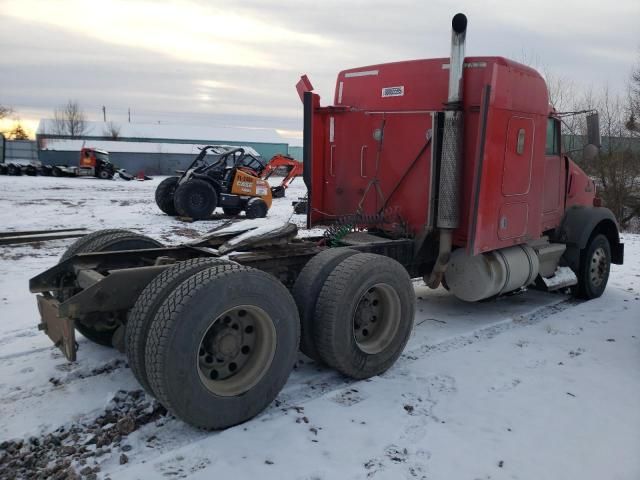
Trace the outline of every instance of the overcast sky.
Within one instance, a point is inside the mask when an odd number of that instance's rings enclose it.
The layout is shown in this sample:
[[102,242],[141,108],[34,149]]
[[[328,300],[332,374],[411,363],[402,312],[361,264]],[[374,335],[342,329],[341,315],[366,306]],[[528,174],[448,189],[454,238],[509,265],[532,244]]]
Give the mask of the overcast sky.
[[467,55],[500,55],[530,61],[572,81],[580,87],[609,85],[612,90],[623,92],[631,70],[640,58],[640,0],[589,1],[543,0],[528,3],[511,0],[458,1],[299,0],[159,1],[115,0],[84,1],[76,0],[0,0],[0,104],[12,106],[23,121],[32,122],[51,115],[54,107],[76,98],[92,120],[102,119],[101,106],[107,107],[108,120],[123,122],[130,106],[133,121],[266,127],[278,128],[287,136],[298,136],[302,121],[302,109],[294,87],[300,75],[306,72],[326,104],[331,100],[336,75],[341,69],[399,60],[448,56],[451,16],[460,10],[468,15]]

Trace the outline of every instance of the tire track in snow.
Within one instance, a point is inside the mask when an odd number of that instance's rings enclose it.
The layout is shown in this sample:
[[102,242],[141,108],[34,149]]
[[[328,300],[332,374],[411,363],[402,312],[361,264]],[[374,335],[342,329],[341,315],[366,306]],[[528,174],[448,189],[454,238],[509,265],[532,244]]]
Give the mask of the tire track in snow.
[[[446,339],[433,344],[425,344],[404,352],[391,369],[380,377],[392,377],[395,369],[431,355],[462,348],[481,341],[488,340],[511,329],[536,324],[551,316],[581,304],[581,300],[570,298],[537,309],[529,313],[520,315],[478,328],[469,332]],[[290,407],[319,397],[325,394],[353,384],[360,381],[349,379],[333,371],[328,374],[322,375],[317,375],[301,384],[287,385],[276,399],[277,407]]]

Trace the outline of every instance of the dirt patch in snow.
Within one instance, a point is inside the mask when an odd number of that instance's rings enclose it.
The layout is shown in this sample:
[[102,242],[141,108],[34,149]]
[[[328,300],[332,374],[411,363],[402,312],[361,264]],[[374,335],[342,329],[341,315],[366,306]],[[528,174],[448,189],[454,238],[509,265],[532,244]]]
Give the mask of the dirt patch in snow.
[[145,395],[142,390],[128,391],[121,390],[112,398],[103,414],[90,420],[77,422],[67,426],[61,426],[53,432],[41,436],[7,441],[0,443],[0,479],[65,479],[96,478],[101,469],[100,464],[100,457],[107,458],[118,454],[120,464],[129,462],[126,452],[132,450],[126,441],[128,435],[145,425],[155,421],[166,415],[166,410],[159,404]]

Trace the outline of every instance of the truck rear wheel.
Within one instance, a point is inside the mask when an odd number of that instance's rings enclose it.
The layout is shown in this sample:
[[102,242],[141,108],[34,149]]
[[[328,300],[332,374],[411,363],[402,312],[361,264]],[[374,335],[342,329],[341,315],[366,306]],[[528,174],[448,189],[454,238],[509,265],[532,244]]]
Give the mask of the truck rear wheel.
[[608,239],[603,234],[599,234],[591,238],[585,249],[581,252],[579,268],[577,273],[578,283],[573,289],[574,296],[588,300],[599,297],[604,293],[608,280],[610,271],[611,259],[611,249]]
[[327,278],[338,264],[347,258],[360,252],[346,248],[330,248],[319,253],[309,260],[300,273],[295,282],[292,293],[298,307],[301,326],[300,350],[313,360],[322,361],[317,351],[314,338],[313,327],[316,316],[316,306],[320,292]]
[[284,286],[274,277],[262,271],[236,265],[221,265],[201,271],[181,283],[165,300],[151,324],[146,349],[146,370],[154,393],[160,402],[175,416],[196,427],[207,429],[221,429],[246,421],[267,407],[285,384],[295,362],[299,338],[299,321],[294,300]]
[[[162,244],[151,238],[127,230],[117,229],[107,229],[95,232],[81,238],[72,244],[62,256],[59,263],[77,254],[83,253],[141,249],[162,247]],[[76,329],[84,336],[95,343],[106,346],[112,346],[113,335],[118,326],[110,317],[102,320],[94,315],[91,323],[74,322]]]
[[122,233],[124,232],[133,234],[135,233],[122,229],[104,229],[85,235],[77,240],[68,247],[59,260],[60,263],[70,258],[78,253],[86,253],[83,247],[96,239],[105,236],[117,233]]
[[196,273],[213,266],[232,263],[231,261],[214,258],[195,258],[173,264],[152,280],[143,290],[128,315],[125,333],[125,351],[127,355],[129,365],[137,380],[149,394],[153,394],[148,378],[145,365],[145,351],[149,327],[156,315],[160,306],[179,284]]
[[412,329],[415,307],[415,298],[412,283],[404,267],[394,260],[380,255],[361,253],[347,258],[336,267],[326,280],[319,296],[316,309],[317,315],[314,327],[317,350],[324,362],[347,376],[358,379],[368,378],[386,371],[398,358],[406,345]]
[[213,186],[205,181],[198,179],[192,179],[178,186],[175,192],[174,200],[176,211],[182,216],[197,219],[204,219],[209,217],[218,205],[218,196]]
[[179,177],[170,177],[163,180],[157,187],[155,193],[155,200],[157,205],[161,211],[170,216],[175,216],[177,213],[174,202],[175,191],[178,185]]

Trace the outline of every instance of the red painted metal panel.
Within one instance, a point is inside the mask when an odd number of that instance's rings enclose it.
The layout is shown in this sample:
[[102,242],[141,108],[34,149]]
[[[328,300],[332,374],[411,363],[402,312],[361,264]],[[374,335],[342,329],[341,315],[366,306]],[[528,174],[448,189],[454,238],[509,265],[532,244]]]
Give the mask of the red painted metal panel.
[[[311,225],[325,223],[338,216],[357,212],[376,213],[384,206],[396,207],[414,233],[423,231],[429,220],[431,191],[432,153],[430,147],[416,160],[426,141],[426,132],[433,127],[433,113],[443,110],[447,98],[448,58],[375,65],[344,71],[338,75],[333,107],[320,108],[317,101],[313,123],[313,192]],[[466,57],[463,84],[464,130],[460,193],[461,224],[454,232],[454,244],[463,247],[468,245],[474,254],[520,243],[539,236],[552,223],[557,226],[559,217],[549,222],[542,215],[551,203],[564,202],[563,190],[557,191],[553,201],[546,199],[545,183],[550,175],[559,180],[558,187],[563,188],[563,174],[545,160],[545,134],[549,108],[546,86],[541,76],[533,69],[499,57]],[[575,202],[589,201],[587,177],[576,167],[573,172],[576,184]],[[482,130],[481,105],[483,92],[489,86],[486,129]],[[384,130],[382,143],[376,135],[376,130]]]

